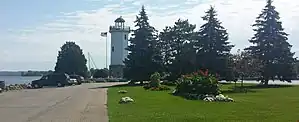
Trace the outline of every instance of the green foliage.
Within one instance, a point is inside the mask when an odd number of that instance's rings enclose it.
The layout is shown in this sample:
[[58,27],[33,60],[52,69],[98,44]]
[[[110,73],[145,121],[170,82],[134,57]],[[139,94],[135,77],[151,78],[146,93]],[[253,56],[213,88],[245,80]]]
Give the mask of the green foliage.
[[172,89],[164,85],[160,85],[155,87],[153,87],[149,84],[146,84],[142,87],[146,90],[157,91],[163,91],[170,90]]
[[93,76],[95,78],[107,78],[109,75],[109,70],[105,68],[103,69],[95,69]]
[[150,84],[149,82],[150,86],[151,87],[159,87],[160,85],[160,79],[161,77],[159,73],[157,72],[156,72],[150,76]]
[[293,58],[294,54],[291,51],[292,44],[291,46],[287,41],[289,39],[287,38],[288,34],[283,31],[282,24],[279,20],[280,19],[279,14],[275,9],[275,8],[272,4],[273,0],[268,0],[266,5],[262,12],[257,18],[254,25],[253,25],[255,33],[253,37],[249,41],[254,44],[245,50],[250,50],[253,55],[263,62],[263,67],[261,72],[262,78],[261,76],[262,84],[263,82],[266,86],[271,78],[273,81],[276,76],[281,80],[290,82],[290,78],[294,76],[293,66],[295,59]]
[[96,69],[92,68],[90,68],[89,71],[89,77],[93,76],[95,72]]
[[164,81],[160,84],[162,85],[171,86],[176,86],[177,85],[176,82],[170,81]]
[[177,85],[175,94],[179,95],[183,95],[183,96],[192,94],[199,95],[205,95],[207,94],[216,95],[220,93],[219,85],[218,80],[214,75],[210,74],[209,73],[207,69],[204,73],[201,69],[199,72],[195,72],[187,75],[183,75],[182,77],[177,80]]
[[56,61],[55,72],[61,73],[74,74],[75,74],[86,77],[88,75],[86,63],[87,63],[87,61],[82,51],[78,45],[73,42],[67,42],[61,47],[61,51],[58,52],[57,63]]
[[298,78],[299,76],[299,60],[297,60],[295,66],[295,68],[296,72]]
[[186,20],[178,19],[172,27],[168,26],[160,33],[159,38],[160,45],[162,45],[163,63],[165,66],[167,72],[171,72],[170,80],[174,80],[180,77],[181,74],[184,74],[189,73],[195,70],[195,63],[196,61],[195,56],[195,52],[196,52],[193,46],[194,44],[194,38],[195,34],[194,29],[195,31],[196,26],[192,24],[190,24],[188,20]]
[[248,51],[243,51],[237,50],[239,51],[235,54],[232,54],[230,57],[230,67],[232,68],[232,72],[235,78],[235,79],[239,79],[243,80],[248,78],[259,77],[261,76],[260,72],[263,66],[263,65],[260,60],[255,57]]
[[156,33],[157,32],[154,27],[150,26],[148,17],[145,11],[144,6],[142,6],[142,8],[139,14],[136,18],[135,25],[136,29],[134,30],[133,31],[132,38],[129,40],[130,44],[127,49],[130,52],[128,56],[125,60],[124,62],[126,67],[125,66],[124,73],[124,77],[129,80],[136,81],[144,81],[149,80],[151,74],[162,69],[162,62],[161,53],[158,47],[156,46],[158,45]]
[[159,73],[157,72],[153,73],[150,77],[150,82],[142,87],[147,90],[149,90],[147,89],[154,91],[160,91],[169,90],[171,89],[166,86],[161,85],[160,82],[161,77]]
[[30,70],[26,72],[21,72],[21,76],[41,76],[53,73],[53,71],[52,70],[46,71],[32,71]]
[[212,7],[207,11],[205,13],[207,14],[203,17],[203,20],[207,22],[201,26],[199,31],[198,34],[197,40],[195,44],[197,48],[197,64],[200,69],[208,69],[213,73],[219,73],[221,77],[225,77],[228,70],[228,58],[233,45],[230,45],[228,34],[226,30],[221,24],[222,24],[217,18],[216,10]]

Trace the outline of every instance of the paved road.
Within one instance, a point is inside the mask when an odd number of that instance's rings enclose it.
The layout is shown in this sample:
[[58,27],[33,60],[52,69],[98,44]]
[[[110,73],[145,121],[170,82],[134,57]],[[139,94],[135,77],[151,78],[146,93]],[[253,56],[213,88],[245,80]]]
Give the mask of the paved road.
[[108,122],[107,109],[106,111],[107,88],[96,88],[99,87],[108,86],[117,84],[121,83],[101,83],[97,84],[83,84],[79,86],[72,86],[60,88],[52,88],[34,89],[18,91],[7,92],[0,94],[0,122]]

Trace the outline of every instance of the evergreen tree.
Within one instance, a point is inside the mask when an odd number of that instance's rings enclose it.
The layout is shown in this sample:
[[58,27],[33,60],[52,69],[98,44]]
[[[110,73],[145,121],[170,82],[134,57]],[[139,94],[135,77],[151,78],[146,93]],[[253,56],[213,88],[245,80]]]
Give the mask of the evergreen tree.
[[297,79],[299,78],[299,60],[297,60],[295,64],[295,67]]
[[93,78],[107,78],[109,75],[109,70],[106,68],[102,69],[95,69],[94,71]]
[[86,65],[87,61],[82,51],[79,46],[74,43],[76,42],[67,42],[61,47],[61,51],[59,51],[55,68],[55,72],[59,73],[74,74],[80,75],[86,77],[88,74],[87,67]]
[[139,14],[136,18],[135,25],[136,29],[134,30],[133,31],[132,38],[130,38],[130,45],[129,45],[127,50],[130,52],[128,56],[124,61],[125,65],[124,74],[125,78],[129,79],[133,81],[140,81],[149,80],[150,75],[155,72],[161,70],[162,64],[161,53],[159,52],[159,48],[156,49],[157,45],[158,45],[157,36],[157,32],[154,27],[151,26],[148,21],[149,20],[144,8],[144,6],[142,6],[142,8]]
[[173,50],[172,45],[174,34],[174,33],[171,27],[170,26],[166,26],[164,30],[163,28],[163,32],[160,32],[159,37],[159,47],[161,51],[162,57],[162,62],[164,63],[162,63],[164,67],[163,67],[165,72],[169,73],[170,71],[169,72],[169,67],[173,59],[172,54],[173,56]]
[[169,72],[171,72],[172,79],[176,79],[176,78],[180,77],[180,75],[188,73],[193,71],[196,69],[193,69],[195,65],[195,49],[193,48],[194,36],[194,31],[196,27],[196,26],[189,23],[188,20],[183,20],[179,19],[175,24],[173,27],[166,27],[160,34],[160,41],[163,46],[163,53],[164,65],[166,65],[168,73]]
[[207,22],[201,26],[199,31],[198,34],[199,35],[197,39],[196,45],[197,49],[197,62],[198,67],[203,69],[207,69],[212,72],[220,74],[221,77],[226,77],[227,74],[229,69],[228,64],[228,60],[230,53],[232,47],[233,47],[228,40],[229,39],[228,34],[226,30],[221,24],[221,23],[216,17],[217,15],[215,10],[212,6],[209,10],[205,12],[207,14],[203,17],[203,20]]
[[273,0],[268,0],[266,5],[262,12],[257,18],[256,23],[253,25],[255,33],[254,36],[248,41],[255,44],[246,49],[249,50],[253,53],[253,55],[259,58],[262,62],[264,67],[261,72],[262,78],[262,83],[267,84],[270,79],[274,80],[275,77],[278,77],[281,81],[285,81],[285,80],[289,81],[293,74],[293,66],[295,59],[293,58],[294,54],[290,51],[292,46],[287,42],[288,38],[287,39],[288,34],[283,31],[282,24],[279,20],[280,19],[279,14],[275,9],[275,8],[272,4]]

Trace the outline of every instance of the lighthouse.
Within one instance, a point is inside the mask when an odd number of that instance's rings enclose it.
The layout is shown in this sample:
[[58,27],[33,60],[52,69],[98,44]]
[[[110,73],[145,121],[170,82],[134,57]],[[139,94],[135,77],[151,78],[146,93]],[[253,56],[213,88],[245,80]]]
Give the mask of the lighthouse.
[[123,78],[123,71],[124,65],[123,61],[127,58],[128,52],[126,49],[128,46],[128,36],[130,32],[130,27],[126,26],[125,25],[125,21],[120,15],[114,22],[116,23],[112,26],[110,26],[109,31],[111,35],[111,60],[109,68],[110,70],[110,76],[112,76],[114,78]]

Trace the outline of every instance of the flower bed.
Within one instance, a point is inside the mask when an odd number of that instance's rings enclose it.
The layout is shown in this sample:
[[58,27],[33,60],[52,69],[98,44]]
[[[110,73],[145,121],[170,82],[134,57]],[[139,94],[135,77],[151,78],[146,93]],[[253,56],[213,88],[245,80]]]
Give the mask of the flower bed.
[[210,101],[223,101],[227,102],[232,101],[234,100],[228,97],[224,97],[221,93],[220,95],[220,89],[219,85],[218,80],[215,76],[209,73],[208,70],[204,71],[200,70],[199,72],[195,72],[190,74],[184,75],[180,78],[177,81],[177,86],[173,94],[176,95],[182,96],[188,99],[192,99]]

